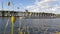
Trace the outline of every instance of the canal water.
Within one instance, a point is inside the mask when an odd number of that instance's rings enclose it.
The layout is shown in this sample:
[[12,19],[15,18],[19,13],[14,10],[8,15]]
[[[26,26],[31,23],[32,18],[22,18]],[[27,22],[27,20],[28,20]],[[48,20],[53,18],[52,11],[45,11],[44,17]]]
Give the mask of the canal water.
[[[19,24],[21,24],[21,27],[22,27],[23,31],[27,32],[24,30],[26,28],[27,25],[29,27],[29,30],[28,30],[30,34],[44,34],[45,33],[45,34],[53,33],[53,32],[60,31],[60,18],[54,18],[54,19],[24,19],[24,18],[19,18],[19,17],[16,17],[16,21],[14,26],[14,32],[15,34],[18,34],[18,28],[19,28]],[[0,34],[4,34],[5,31],[5,34],[11,34],[11,19],[7,18],[7,17],[4,17],[4,18],[0,17]],[[5,26],[6,26],[7,22],[8,21],[8,24],[6,28],[6,30],[5,30]],[[9,20],[9,21],[8,20]]]

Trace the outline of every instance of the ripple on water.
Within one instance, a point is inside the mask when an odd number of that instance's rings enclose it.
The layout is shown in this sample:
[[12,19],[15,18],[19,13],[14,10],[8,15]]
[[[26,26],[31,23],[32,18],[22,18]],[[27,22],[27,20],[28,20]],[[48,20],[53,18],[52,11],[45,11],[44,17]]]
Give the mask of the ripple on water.
[[[34,27],[38,28],[39,27],[44,27],[46,28],[49,27],[47,28],[51,27],[52,29],[52,27],[57,29],[57,26],[60,25],[60,18],[58,19],[59,18],[53,19],[21,19],[17,18],[15,24],[15,30],[18,30],[19,21],[22,25],[22,27],[25,27],[27,25],[32,28]],[[4,33],[4,28],[6,23],[8,19],[6,16],[5,18],[1,19],[3,18],[0,18],[0,33],[2,34],[3,31]],[[11,29],[11,21],[9,19],[9,24],[6,31],[8,31],[8,33]],[[49,28],[49,30],[50,30],[50,29]]]

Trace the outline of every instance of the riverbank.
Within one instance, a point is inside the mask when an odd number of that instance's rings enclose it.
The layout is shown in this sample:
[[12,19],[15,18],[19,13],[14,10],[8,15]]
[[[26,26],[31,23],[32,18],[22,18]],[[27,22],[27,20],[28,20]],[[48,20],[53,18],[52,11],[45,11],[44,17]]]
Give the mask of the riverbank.
[[60,18],[60,14],[56,14],[56,17],[59,18]]

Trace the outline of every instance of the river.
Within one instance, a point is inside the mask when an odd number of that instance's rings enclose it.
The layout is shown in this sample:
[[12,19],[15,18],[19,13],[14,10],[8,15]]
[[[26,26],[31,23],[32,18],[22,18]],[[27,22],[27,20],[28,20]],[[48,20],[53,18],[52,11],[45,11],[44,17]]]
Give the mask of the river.
[[[16,21],[14,26],[14,31],[16,32],[15,34],[17,34],[18,31],[18,28],[19,28],[19,22],[23,28],[23,30],[26,26],[29,26],[30,28],[37,28],[38,30],[37,31],[40,31],[45,29],[46,30],[47,29],[48,32],[55,32],[55,31],[60,31],[59,29],[60,29],[59,25],[60,25],[60,18],[54,18],[54,19],[24,19],[24,18],[18,18],[17,16]],[[5,27],[8,20],[9,20],[7,27],[6,27],[6,31],[5,32],[6,32],[6,34],[8,34],[8,33],[11,34],[11,19],[9,19],[10,18],[4,17],[4,18],[0,17],[0,34],[4,34]],[[36,30],[34,29],[35,32],[34,34],[37,34],[38,33],[38,34],[41,34],[38,32],[36,33]],[[32,34],[32,33],[29,33]],[[32,30],[32,29],[31,30]],[[31,32],[32,32],[32,31]]]

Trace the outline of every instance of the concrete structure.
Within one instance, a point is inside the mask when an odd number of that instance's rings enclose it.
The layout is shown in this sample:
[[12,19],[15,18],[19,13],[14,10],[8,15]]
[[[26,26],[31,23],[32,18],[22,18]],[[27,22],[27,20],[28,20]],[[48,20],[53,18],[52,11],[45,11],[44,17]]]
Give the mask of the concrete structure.
[[13,15],[18,17],[22,17],[33,18],[43,18],[41,17],[46,18],[50,18],[48,17],[52,18],[50,17],[56,17],[56,15],[52,13],[46,13],[42,12],[44,13],[38,12],[40,13],[36,12],[28,12],[28,10],[27,10],[23,12],[11,11],[0,11],[0,16],[4,16],[3,17],[5,16],[9,16]]

